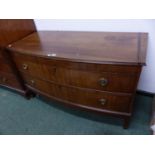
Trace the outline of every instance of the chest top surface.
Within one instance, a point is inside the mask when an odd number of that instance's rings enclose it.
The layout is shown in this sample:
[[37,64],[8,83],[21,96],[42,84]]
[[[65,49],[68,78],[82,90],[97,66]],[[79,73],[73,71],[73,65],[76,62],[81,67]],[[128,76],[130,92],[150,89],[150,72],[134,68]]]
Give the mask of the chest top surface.
[[147,33],[138,33],[116,32],[90,32],[58,31],[38,31],[40,32],[35,32],[21,40],[18,41],[8,46],[8,49],[18,52],[28,54],[51,58],[60,59],[66,59],[74,61],[90,62],[94,62],[108,64],[129,64],[133,65],[140,64],[145,64],[146,53],[147,49]]

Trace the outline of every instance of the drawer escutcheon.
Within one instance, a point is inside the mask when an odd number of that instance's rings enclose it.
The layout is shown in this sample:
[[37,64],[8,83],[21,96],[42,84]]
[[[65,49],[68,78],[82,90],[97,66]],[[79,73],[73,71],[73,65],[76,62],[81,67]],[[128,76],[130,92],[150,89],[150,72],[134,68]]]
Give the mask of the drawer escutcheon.
[[36,81],[32,80],[30,81],[33,86],[35,83],[35,82]]
[[103,98],[99,100],[102,105],[105,105],[106,101],[107,103],[106,99]]
[[102,78],[98,81],[100,81],[101,86],[103,86],[103,87],[107,85],[108,84],[108,80],[104,78]]
[[23,64],[22,66],[24,70],[27,70],[28,69],[28,65],[27,64]]

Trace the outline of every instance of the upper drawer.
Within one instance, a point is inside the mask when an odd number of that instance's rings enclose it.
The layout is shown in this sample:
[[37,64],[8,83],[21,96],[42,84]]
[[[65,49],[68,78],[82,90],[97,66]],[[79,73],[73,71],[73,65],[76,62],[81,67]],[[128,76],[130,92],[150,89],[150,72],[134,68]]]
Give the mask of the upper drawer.
[[17,65],[20,71],[21,71],[32,76],[40,78],[46,80],[53,81],[59,84],[77,86],[75,87],[80,87],[93,89],[106,91],[117,92],[122,92],[131,93],[134,91],[137,84],[137,80],[139,76],[140,70],[140,68],[128,66],[119,66],[118,68],[113,66],[114,65],[101,65],[97,64],[96,69],[92,67],[96,64],[89,64],[91,65],[84,63],[77,63],[73,62],[73,63],[69,62],[68,64],[60,61],[50,60],[42,58],[33,57],[25,55],[19,54],[14,54],[14,58]]

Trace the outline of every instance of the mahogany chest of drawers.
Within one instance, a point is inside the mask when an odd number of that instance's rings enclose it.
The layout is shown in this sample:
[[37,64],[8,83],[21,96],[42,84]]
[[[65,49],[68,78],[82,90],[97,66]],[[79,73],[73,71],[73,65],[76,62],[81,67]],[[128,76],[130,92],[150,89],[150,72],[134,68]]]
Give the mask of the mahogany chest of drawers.
[[138,81],[141,71],[141,67],[145,64],[145,60],[147,44],[147,33],[125,33],[103,32],[47,32],[35,32],[21,40],[9,45],[7,49],[11,56],[15,65],[27,88],[50,99],[54,99],[66,104],[72,106],[92,111],[115,116],[124,119],[124,128],[128,127],[130,116],[131,118],[132,113],[134,97]]
[[26,95],[26,89],[22,82],[21,82],[19,77],[16,73],[16,69],[14,68],[10,58],[5,49],[5,47],[9,44],[21,39],[26,36],[30,34],[35,31],[35,26],[33,22],[33,20],[25,20],[27,19],[22,20],[0,19],[0,86],[6,87],[14,90],[18,92],[23,95]]
[[2,50],[0,52],[0,85],[3,86],[10,88],[12,88],[16,90],[21,90],[22,88],[16,77],[13,72],[13,71],[10,66],[7,60],[4,58]]

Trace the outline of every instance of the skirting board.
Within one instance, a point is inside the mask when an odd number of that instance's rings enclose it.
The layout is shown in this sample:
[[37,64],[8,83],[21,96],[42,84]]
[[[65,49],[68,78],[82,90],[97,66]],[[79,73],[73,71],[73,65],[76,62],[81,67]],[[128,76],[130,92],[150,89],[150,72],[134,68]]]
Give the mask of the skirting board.
[[137,90],[136,93],[142,95],[147,96],[154,97],[155,93],[153,93],[141,90]]

